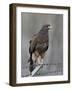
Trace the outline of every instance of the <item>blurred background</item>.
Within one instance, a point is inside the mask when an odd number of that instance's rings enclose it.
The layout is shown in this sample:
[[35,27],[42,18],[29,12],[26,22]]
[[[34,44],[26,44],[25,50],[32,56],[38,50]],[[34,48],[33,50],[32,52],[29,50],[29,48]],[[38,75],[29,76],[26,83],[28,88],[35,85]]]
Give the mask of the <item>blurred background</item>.
[[63,15],[61,14],[48,14],[32,13],[26,13],[22,12],[21,15],[21,76],[24,77],[29,75],[29,65],[28,61],[29,57],[29,42],[34,34],[38,33],[38,32],[44,24],[50,24],[52,27],[50,31],[49,32],[49,47],[46,53],[44,60],[44,64],[42,68],[37,72],[35,76],[45,76],[58,75],[62,75],[63,73]]

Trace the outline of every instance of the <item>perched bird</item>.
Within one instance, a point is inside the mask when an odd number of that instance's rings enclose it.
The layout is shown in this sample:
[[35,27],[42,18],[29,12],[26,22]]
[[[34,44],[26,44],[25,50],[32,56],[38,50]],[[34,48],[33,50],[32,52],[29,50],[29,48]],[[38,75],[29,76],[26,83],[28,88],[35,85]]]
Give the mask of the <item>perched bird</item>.
[[29,70],[30,68],[30,72],[32,72],[34,68],[33,64],[34,65],[33,63],[36,62],[38,64],[43,64],[43,59],[45,55],[45,53],[47,50],[49,46],[49,38],[48,31],[50,28],[50,24],[46,24],[48,25],[43,25],[43,26],[40,31],[36,34],[33,35],[32,40],[30,40],[29,44],[30,42],[29,50],[30,58],[29,59],[30,65]]

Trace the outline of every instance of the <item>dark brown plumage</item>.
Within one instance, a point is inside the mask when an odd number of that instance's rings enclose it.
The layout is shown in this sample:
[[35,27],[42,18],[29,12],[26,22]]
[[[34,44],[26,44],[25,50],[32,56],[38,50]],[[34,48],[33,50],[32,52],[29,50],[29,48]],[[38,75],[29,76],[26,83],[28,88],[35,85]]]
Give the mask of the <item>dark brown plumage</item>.
[[[30,40],[30,45],[29,49],[30,57],[29,62],[30,60],[30,72],[32,72],[34,68],[33,65],[34,62],[37,62],[39,64],[41,63],[41,59],[45,58],[44,57],[45,53],[47,50],[49,46],[49,39],[48,32],[50,25],[48,24],[49,25],[44,25],[38,33],[33,36],[32,40]],[[36,60],[33,60],[33,56],[34,58]],[[40,59],[38,59],[39,57]],[[37,61],[37,60],[38,60],[39,61]]]

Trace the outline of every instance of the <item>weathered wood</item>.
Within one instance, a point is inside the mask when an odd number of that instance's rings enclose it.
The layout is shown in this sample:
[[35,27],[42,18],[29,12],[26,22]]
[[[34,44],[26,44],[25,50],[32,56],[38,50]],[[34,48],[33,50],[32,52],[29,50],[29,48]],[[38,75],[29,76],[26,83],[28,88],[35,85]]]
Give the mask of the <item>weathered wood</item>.
[[34,76],[40,69],[41,67],[42,69],[43,64],[37,66],[36,67],[32,72],[31,76]]

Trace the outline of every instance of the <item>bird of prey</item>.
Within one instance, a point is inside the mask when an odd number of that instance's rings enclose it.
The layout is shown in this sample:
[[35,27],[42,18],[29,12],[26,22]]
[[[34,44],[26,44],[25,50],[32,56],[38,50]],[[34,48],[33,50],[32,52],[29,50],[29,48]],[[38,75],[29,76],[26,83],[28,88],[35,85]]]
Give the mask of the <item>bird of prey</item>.
[[30,43],[29,50],[30,58],[29,59],[30,65],[29,70],[30,68],[30,72],[32,72],[34,68],[33,63],[35,62],[39,64],[43,64],[43,59],[45,55],[45,53],[47,50],[49,46],[49,40],[48,31],[50,28],[50,24],[45,24],[47,25],[43,25],[40,31],[36,34],[34,34],[32,38],[29,43]]

